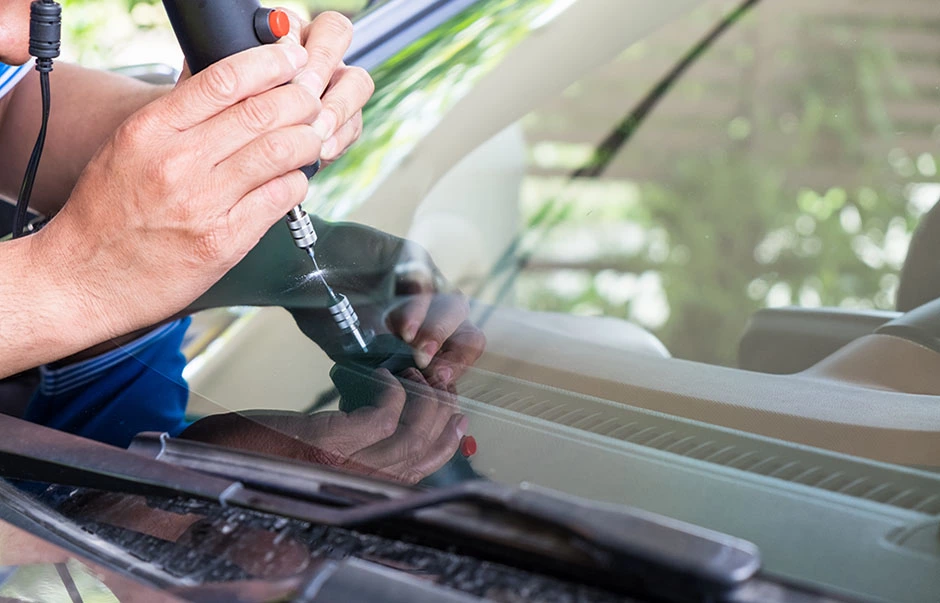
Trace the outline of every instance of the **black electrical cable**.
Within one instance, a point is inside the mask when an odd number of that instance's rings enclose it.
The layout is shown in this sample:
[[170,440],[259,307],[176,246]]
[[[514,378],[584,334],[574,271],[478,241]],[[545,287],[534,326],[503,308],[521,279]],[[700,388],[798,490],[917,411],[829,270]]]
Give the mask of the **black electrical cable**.
[[26,234],[25,230],[31,196],[36,176],[44,147],[51,104],[51,92],[48,72],[43,72],[39,75],[42,94],[42,120],[39,134],[32,152],[19,193],[13,225],[13,238],[18,238]]
[[42,113],[40,130],[27,166],[26,172],[18,195],[13,225],[13,238],[18,238],[26,234],[26,224],[30,201],[45,142],[51,105],[51,90],[49,73],[53,70],[53,60],[59,56],[61,33],[61,6],[52,0],[37,0],[32,3],[31,9],[29,53],[36,58],[36,69],[40,74],[40,81],[42,101]]

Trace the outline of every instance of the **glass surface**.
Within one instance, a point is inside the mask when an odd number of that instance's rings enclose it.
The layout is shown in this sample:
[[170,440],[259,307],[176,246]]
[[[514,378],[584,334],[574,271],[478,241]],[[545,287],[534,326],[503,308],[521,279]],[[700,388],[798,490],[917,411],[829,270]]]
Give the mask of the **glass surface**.
[[[935,543],[912,532],[940,515],[939,353],[902,337],[880,335],[839,321],[895,309],[904,278],[929,283],[936,266],[903,268],[914,232],[940,197],[937,11],[925,0],[824,5],[806,0],[760,2],[703,52],[639,120],[636,111],[669,71],[738,4],[709,0],[688,11],[647,6],[625,16],[614,3],[584,0],[484,0],[410,45],[373,72],[377,92],[365,112],[366,129],[358,145],[313,180],[304,209],[317,216],[319,270],[292,243],[283,224],[191,309],[227,308],[198,315],[185,340],[188,426],[172,434],[409,483],[442,486],[475,475],[508,483],[532,482],[585,497],[640,507],[757,542],[769,572],[851,593],[910,601],[930,590]],[[741,341],[759,309],[790,307],[843,311],[806,324],[799,314],[758,340],[757,351],[812,357],[806,372],[785,376],[742,370]],[[128,345],[145,370],[165,370]],[[800,334],[829,342],[823,354]],[[179,376],[167,372],[159,383],[171,389]],[[151,431],[173,431],[156,419]]]

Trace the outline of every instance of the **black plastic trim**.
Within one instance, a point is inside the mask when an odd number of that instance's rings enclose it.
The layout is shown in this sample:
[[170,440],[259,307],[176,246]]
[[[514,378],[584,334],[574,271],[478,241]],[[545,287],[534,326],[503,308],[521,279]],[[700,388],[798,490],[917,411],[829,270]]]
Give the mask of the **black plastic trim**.
[[809,368],[854,340],[873,333],[881,326],[899,317],[901,313],[885,311],[859,311],[836,308],[811,308],[788,307],[760,310],[754,314],[749,322],[739,345],[739,369],[775,374],[794,374]]
[[370,71],[396,54],[417,39],[481,0],[390,0],[369,10],[357,19],[355,24],[356,30],[355,37],[345,59],[347,64],[356,65]]

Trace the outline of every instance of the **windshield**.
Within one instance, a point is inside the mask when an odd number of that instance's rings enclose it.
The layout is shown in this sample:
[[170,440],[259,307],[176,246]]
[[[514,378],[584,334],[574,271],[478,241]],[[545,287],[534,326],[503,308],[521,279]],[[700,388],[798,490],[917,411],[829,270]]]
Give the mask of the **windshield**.
[[[938,591],[936,523],[940,508],[940,365],[939,308],[924,306],[940,295],[936,261],[940,101],[937,94],[940,16],[930,0],[821,4],[807,0],[648,3],[595,0],[480,0],[398,42],[372,71],[376,89],[359,143],[313,179],[305,205],[319,234],[316,271],[279,224],[240,265],[193,306],[194,316],[121,344],[139,372],[153,372],[156,382],[125,374],[125,389],[108,390],[85,378],[95,360],[44,368],[38,396],[24,412],[29,420],[126,448],[137,433],[151,431],[323,465],[405,483],[439,487],[471,479],[532,483],[600,501],[635,506],[756,542],[771,575],[878,599],[921,601]],[[71,504],[88,522],[132,525],[133,505]],[[216,510],[196,509],[186,530],[154,537],[180,542],[197,537],[200,522],[226,522]],[[143,388],[158,388],[165,403],[143,411],[128,399],[153,397]],[[233,552],[225,557],[226,576],[253,575]],[[79,407],[62,406],[75,382],[86,386]],[[358,23],[395,20],[382,4]],[[320,532],[304,540],[322,548],[332,541]],[[494,600],[512,600],[508,586]],[[914,321],[904,314],[924,305]]]

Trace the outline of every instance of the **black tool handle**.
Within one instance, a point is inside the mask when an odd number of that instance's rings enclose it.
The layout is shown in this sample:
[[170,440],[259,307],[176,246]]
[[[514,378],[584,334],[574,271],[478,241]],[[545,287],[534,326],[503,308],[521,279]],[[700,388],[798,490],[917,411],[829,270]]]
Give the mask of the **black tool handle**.
[[[162,0],[176,36],[192,73],[196,74],[212,64],[237,53],[265,44],[274,42],[278,39],[268,27],[267,17],[274,11],[262,7],[259,0]],[[310,179],[320,170],[320,161],[300,169]]]
[[262,9],[259,0],[164,0],[164,5],[174,31],[192,72],[197,73],[212,64],[239,52],[262,45],[255,28],[255,15]]
[[[387,368],[394,376],[409,368],[415,367],[412,350],[401,340],[391,335],[379,335],[372,342],[369,353],[350,357],[336,365],[331,371],[331,377],[341,396],[341,410],[348,412],[373,404],[380,391],[381,385],[371,377],[371,373],[377,368]],[[468,459],[459,450],[446,465],[423,480],[420,484],[433,487],[445,487],[462,481],[481,478],[473,469]]]

